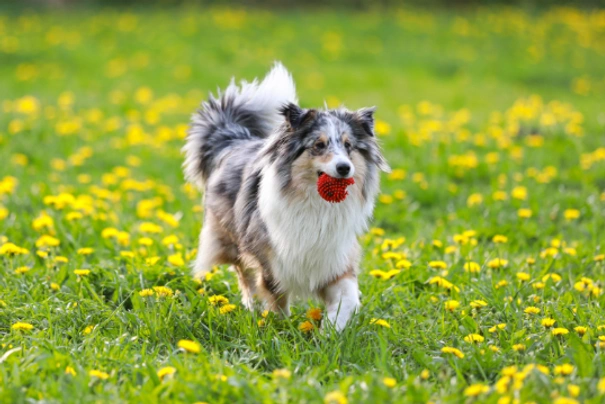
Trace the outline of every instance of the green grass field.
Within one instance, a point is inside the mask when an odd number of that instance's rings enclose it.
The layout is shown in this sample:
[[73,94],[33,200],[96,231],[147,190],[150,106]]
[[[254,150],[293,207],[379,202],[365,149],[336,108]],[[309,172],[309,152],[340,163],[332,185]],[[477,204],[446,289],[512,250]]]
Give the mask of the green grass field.
[[[0,402],[181,402],[186,403],[281,402],[598,403],[605,401],[605,238],[605,10],[583,11],[567,8],[530,13],[512,8],[442,11],[407,9],[376,12],[278,11],[213,9],[105,10],[0,12]],[[382,191],[371,231],[363,238],[362,309],[342,335],[321,333],[319,301],[297,301],[289,319],[247,311],[240,305],[235,275],[220,267],[201,283],[193,281],[186,266],[194,254],[203,214],[199,192],[183,183],[180,152],[189,118],[201,100],[234,77],[250,79],[264,74],[274,60],[282,60],[295,76],[302,106],[378,106],[376,129],[394,172],[382,177]]]

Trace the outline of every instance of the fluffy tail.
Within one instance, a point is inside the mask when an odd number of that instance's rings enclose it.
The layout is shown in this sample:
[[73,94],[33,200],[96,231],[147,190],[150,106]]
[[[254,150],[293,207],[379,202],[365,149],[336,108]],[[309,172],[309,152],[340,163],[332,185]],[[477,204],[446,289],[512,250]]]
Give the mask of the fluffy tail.
[[272,69],[260,84],[256,79],[250,83],[242,81],[239,88],[233,80],[224,92],[218,91],[218,97],[211,96],[192,117],[192,121],[183,150],[185,154],[184,171],[186,179],[192,183],[202,187],[216,165],[224,151],[239,141],[251,140],[255,138],[266,138],[284,121],[278,110],[289,102],[297,103],[295,87],[292,77],[281,63],[276,62]]

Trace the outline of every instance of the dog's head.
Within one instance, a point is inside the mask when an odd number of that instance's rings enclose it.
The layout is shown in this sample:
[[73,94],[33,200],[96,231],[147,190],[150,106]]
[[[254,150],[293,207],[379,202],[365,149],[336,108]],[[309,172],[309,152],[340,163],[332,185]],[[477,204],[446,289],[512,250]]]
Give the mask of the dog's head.
[[318,176],[324,173],[335,178],[354,178],[363,187],[369,178],[374,182],[378,180],[377,170],[389,171],[389,168],[382,154],[374,133],[374,108],[366,108],[356,111],[341,109],[328,110],[302,109],[294,104],[287,104],[280,110],[285,119],[278,136],[272,146],[272,157],[277,165],[278,173],[283,178],[282,187],[293,186],[302,188],[316,185]]

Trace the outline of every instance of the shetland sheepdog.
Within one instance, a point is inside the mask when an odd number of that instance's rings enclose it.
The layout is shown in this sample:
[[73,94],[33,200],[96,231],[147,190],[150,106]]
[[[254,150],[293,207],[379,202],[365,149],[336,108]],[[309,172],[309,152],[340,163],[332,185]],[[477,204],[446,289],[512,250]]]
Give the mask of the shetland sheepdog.
[[[262,81],[243,82],[238,86],[234,81],[223,91],[205,101],[194,115],[183,150],[185,155],[184,169],[186,180],[199,186],[203,193],[204,217],[197,256],[193,265],[193,276],[202,277],[216,264],[231,264],[238,276],[243,305],[253,311],[257,296],[268,309],[288,316],[290,301],[294,298],[318,297],[324,301],[329,322],[340,332],[361,303],[357,279],[361,250],[357,238],[367,230],[379,188],[379,172],[389,170],[373,131],[375,107],[356,110],[299,107],[292,75],[278,62]],[[324,173],[334,178],[354,178],[354,184],[349,186],[347,199],[339,203],[329,203],[318,194],[318,177]]]

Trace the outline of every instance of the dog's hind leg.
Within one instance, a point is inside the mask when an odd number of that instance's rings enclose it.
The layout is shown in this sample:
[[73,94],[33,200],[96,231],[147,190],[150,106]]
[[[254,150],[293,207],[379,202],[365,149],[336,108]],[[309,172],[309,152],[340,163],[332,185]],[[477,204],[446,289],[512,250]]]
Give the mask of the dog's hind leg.
[[195,278],[202,279],[207,273],[211,271],[214,265],[230,263],[234,263],[237,256],[237,248],[221,238],[221,230],[212,215],[208,212],[207,216],[201,231],[197,255],[193,264],[192,273]]
[[240,264],[241,265],[235,265],[234,268],[238,276],[238,282],[241,295],[242,299],[242,303],[248,310],[253,311],[254,309],[254,296],[256,292],[256,272],[254,269],[248,268]]

